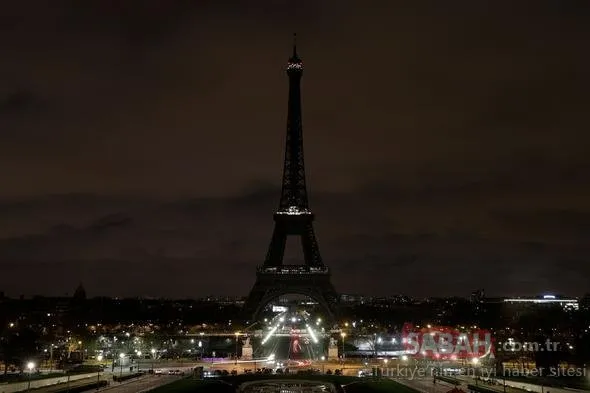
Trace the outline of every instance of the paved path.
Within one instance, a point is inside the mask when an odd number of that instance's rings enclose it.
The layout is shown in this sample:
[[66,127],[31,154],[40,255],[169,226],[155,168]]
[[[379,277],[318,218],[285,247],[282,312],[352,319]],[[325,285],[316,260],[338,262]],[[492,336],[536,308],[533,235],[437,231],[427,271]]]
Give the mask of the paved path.
[[[64,375],[59,377],[34,380],[31,380],[30,385],[30,389],[35,389],[58,384],[62,383],[67,381],[67,377],[64,373]],[[11,393],[23,391],[27,390],[29,385],[29,381],[20,382],[0,385],[0,393]],[[76,381],[94,377],[96,379],[97,373],[91,373],[87,374],[70,375],[70,384]]]
[[[51,393],[60,391],[68,387],[67,383],[62,383],[58,385],[54,385],[38,389],[35,390],[35,393]],[[69,385],[70,389],[76,387],[95,382],[97,382],[97,377],[95,376],[93,377],[74,381],[70,381]]]

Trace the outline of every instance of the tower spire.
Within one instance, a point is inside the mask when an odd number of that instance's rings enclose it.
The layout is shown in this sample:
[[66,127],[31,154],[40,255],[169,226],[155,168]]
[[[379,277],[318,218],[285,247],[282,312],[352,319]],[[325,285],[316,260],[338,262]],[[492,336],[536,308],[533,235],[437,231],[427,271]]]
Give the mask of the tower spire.
[[298,66],[300,66],[302,62],[297,53],[297,44],[296,40],[297,36],[296,33],[293,33],[293,51],[292,56],[289,60],[289,65],[296,65],[296,67],[301,68]]
[[[303,61],[298,57],[296,49],[296,42],[293,43],[293,55],[289,60],[287,67],[287,72],[289,79],[289,88],[286,141],[282,188],[279,211],[285,211],[292,209],[306,211],[309,209],[306,185],[304,164],[301,101],[301,94],[300,87],[303,70]],[[296,36],[294,33],[294,41]]]

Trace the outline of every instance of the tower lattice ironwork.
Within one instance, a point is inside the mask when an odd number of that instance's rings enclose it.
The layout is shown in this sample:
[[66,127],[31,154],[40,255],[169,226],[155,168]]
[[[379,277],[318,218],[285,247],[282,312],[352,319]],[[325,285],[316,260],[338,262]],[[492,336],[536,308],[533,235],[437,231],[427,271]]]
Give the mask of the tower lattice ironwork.
[[[338,298],[330,279],[330,270],[323,264],[313,227],[314,216],[309,207],[304,164],[301,95],[301,80],[303,72],[303,63],[297,52],[296,43],[293,44],[293,53],[288,62],[286,71],[289,79],[288,109],[286,141],[281,194],[278,210],[274,214],[275,226],[264,264],[257,269],[257,280],[245,304],[245,310],[250,317],[257,318],[261,310],[271,301],[284,294],[294,293],[309,296],[321,305],[329,316],[333,316]],[[283,264],[287,236],[298,236],[301,240],[304,263],[299,265],[287,265]]]

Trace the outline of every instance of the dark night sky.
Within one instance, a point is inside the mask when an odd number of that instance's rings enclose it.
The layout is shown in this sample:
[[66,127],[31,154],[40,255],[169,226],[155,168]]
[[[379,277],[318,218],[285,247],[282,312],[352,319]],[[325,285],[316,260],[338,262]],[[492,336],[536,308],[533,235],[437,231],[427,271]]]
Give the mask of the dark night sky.
[[[273,0],[243,1],[24,1],[4,2],[0,9],[0,289],[10,296],[71,293],[80,280],[90,295],[198,296],[208,294],[245,295],[253,283],[255,266],[264,259],[272,229],[272,214],[278,203],[286,117],[287,83],[284,67],[290,52],[291,32],[298,31],[298,47],[307,67],[303,79],[303,110],[308,180],[320,247],[338,291],[373,294],[466,295],[480,286],[493,294],[535,294],[547,290],[578,296],[587,291],[590,268],[590,140],[589,133],[590,5],[589,1],[383,1]],[[288,261],[300,254],[290,247]]]

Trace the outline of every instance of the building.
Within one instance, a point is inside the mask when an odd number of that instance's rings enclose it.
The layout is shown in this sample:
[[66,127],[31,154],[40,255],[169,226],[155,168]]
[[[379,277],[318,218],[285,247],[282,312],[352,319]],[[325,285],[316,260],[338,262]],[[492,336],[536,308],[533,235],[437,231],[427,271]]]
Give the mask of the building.
[[525,308],[544,306],[559,306],[565,310],[578,310],[579,306],[578,299],[574,298],[565,298],[553,295],[545,295],[537,297],[529,297],[507,298],[503,300],[507,305],[511,305],[518,306]]

